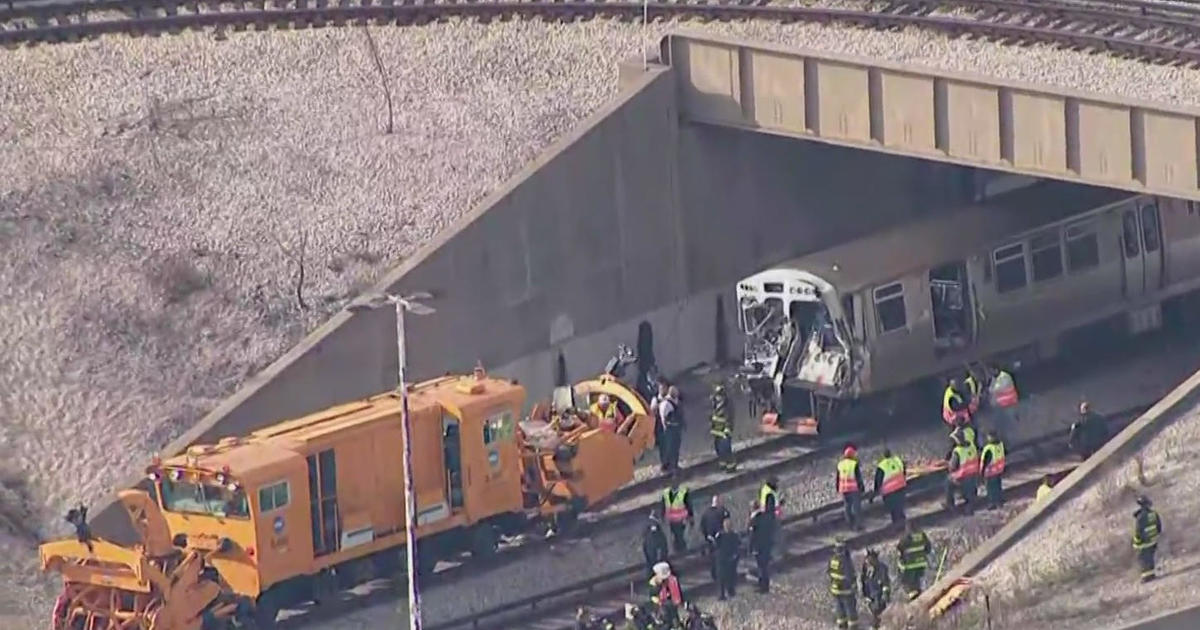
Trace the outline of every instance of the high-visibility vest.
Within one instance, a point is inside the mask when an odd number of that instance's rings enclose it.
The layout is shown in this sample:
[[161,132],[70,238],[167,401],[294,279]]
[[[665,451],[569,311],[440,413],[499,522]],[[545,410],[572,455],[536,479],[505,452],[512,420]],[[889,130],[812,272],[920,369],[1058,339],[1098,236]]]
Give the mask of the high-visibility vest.
[[828,570],[831,587],[831,593],[837,596],[842,596],[854,594],[853,584],[847,572],[847,567],[843,566],[842,558],[836,555],[830,559]]
[[670,575],[668,578],[660,582],[658,597],[659,604],[668,602],[673,604],[678,607],[683,606],[682,592],[678,580],[674,575]]
[[710,419],[711,426],[710,431],[713,436],[719,438],[727,438],[731,436],[731,428],[728,420],[727,403],[727,398],[724,396],[714,396],[712,399],[713,408]]
[[590,411],[599,421],[600,428],[610,431],[615,431],[617,423],[617,410],[616,405],[611,403],[605,408],[601,408],[597,402],[590,406]]
[[1003,443],[998,442],[996,443],[988,443],[983,447],[981,455],[982,459],[987,459],[990,453],[990,459],[986,467],[983,472],[985,478],[992,478],[997,477],[1003,474],[1005,470],[1005,449]]
[[943,409],[942,407],[943,419],[947,422],[953,422],[956,417],[961,414],[953,410],[951,406],[951,401],[956,400],[961,404],[962,398],[953,387],[947,386],[943,398]]
[[849,458],[843,458],[837,463],[838,483],[838,492],[843,495],[860,491],[857,481],[856,472],[858,464],[857,460]]
[[1018,392],[1011,376],[1005,371],[1001,370],[992,381],[990,393],[993,405],[1001,408],[1013,406],[1017,404],[1019,399]]
[[951,435],[956,434],[960,436],[962,441],[973,445],[977,444],[976,439],[977,435],[974,429],[969,425],[963,425],[965,426],[955,428]]
[[881,459],[878,464],[878,468],[883,471],[883,479],[881,489],[881,494],[885,496],[897,491],[904,489],[906,486],[906,477],[904,473],[904,466],[903,462],[899,456],[893,455],[890,457]]
[[688,516],[685,499],[687,495],[688,489],[684,486],[680,486],[677,492],[672,496],[671,489],[667,488],[663,492],[665,519],[670,523],[680,523],[686,520]]
[[760,490],[759,503],[760,508],[765,510],[767,503],[767,498],[770,496],[774,496],[776,505],[775,510],[775,516],[777,517],[781,516],[781,510],[777,493],[768,484],[764,483]]
[[978,450],[973,443],[969,443],[965,446],[959,446],[954,449],[954,453],[957,455],[959,464],[957,469],[952,474],[952,479],[957,482],[961,482],[979,474],[980,463]]
[[916,532],[902,539],[899,545],[900,554],[899,567],[903,570],[925,569],[929,566],[927,556],[929,543],[927,538],[923,532]]
[[1133,540],[1133,547],[1138,550],[1150,547],[1156,545],[1161,530],[1161,526],[1158,514],[1153,510],[1148,510],[1146,516],[1146,523],[1144,527],[1139,528],[1135,522],[1135,530]]
[[1039,501],[1051,493],[1054,489],[1049,485],[1044,483],[1039,486],[1036,492],[1035,501]]
[[968,402],[968,408],[972,414],[978,410],[979,396],[979,384],[972,374],[965,379],[965,384],[967,385],[970,395],[970,399]]

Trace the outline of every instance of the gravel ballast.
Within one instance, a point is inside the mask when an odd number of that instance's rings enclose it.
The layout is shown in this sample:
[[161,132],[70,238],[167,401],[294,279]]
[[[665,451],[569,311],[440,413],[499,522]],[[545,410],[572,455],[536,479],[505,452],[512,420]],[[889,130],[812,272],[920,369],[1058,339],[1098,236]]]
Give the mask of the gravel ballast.
[[[0,429],[0,453],[15,469],[3,481],[19,525],[0,535],[0,553],[20,560],[4,567],[10,589],[0,594],[0,626],[22,628],[45,616],[44,583],[29,576],[34,538],[61,533],[60,516],[72,501],[94,501],[187,426],[336,310],[373,278],[423,244],[616,92],[616,63],[637,54],[671,24],[644,30],[610,21],[556,26],[535,21],[486,25],[452,22],[417,28],[373,28],[395,100],[395,134],[383,135],[386,115],[378,76],[360,28],[338,28],[293,32],[233,33],[224,41],[202,33],[138,39],[120,37],[0,52],[0,251]],[[983,42],[951,41],[916,31],[889,33],[834,27],[758,24],[688,24],[689,28],[1168,102],[1198,102],[1198,73],[1040,47],[1011,49]],[[295,293],[299,260],[304,259],[303,308]]]

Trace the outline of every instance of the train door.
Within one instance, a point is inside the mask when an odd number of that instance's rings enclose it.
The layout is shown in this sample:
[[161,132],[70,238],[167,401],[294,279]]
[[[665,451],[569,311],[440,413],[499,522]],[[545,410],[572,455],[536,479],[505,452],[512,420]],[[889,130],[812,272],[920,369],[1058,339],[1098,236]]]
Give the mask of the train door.
[[444,464],[446,472],[445,480],[447,484],[446,493],[452,513],[464,507],[463,479],[460,422],[456,417],[448,413],[443,416],[443,438]]
[[1142,241],[1144,278],[1145,290],[1152,293],[1156,292],[1164,286],[1164,260],[1160,217],[1158,208],[1154,198],[1150,197],[1140,201],[1139,216]]
[[314,555],[319,556],[338,551],[340,539],[340,523],[337,500],[336,465],[334,449],[327,449],[307,457],[309,489],[310,493],[310,516]]
[[972,304],[965,262],[960,261],[939,266],[929,271],[929,280],[935,353],[939,356],[967,348],[974,342],[975,336],[974,310]]
[[1122,286],[1124,297],[1136,298],[1159,289],[1163,278],[1163,260],[1160,223],[1158,209],[1151,198],[1141,202],[1136,207],[1123,209],[1121,238],[1124,279]]

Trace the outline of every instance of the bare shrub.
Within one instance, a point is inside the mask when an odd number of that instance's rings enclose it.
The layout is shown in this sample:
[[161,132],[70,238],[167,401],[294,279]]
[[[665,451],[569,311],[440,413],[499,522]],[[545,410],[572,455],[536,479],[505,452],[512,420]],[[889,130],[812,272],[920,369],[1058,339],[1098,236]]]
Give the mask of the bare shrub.
[[167,304],[175,304],[183,301],[192,295],[210,287],[212,283],[210,276],[181,254],[170,257],[158,267],[150,271],[150,278]]

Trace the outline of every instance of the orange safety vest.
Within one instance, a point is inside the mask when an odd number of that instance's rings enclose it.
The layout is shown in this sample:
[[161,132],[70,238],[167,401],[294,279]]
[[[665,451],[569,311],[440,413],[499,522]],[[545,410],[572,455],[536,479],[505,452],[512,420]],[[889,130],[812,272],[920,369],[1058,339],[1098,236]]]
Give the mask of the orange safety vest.
[[878,467],[883,471],[883,479],[881,489],[881,494],[885,496],[906,488],[906,478],[904,471],[903,463],[900,457],[893,455],[891,457],[883,459],[878,463]]
[[668,523],[681,523],[687,520],[688,514],[685,501],[688,490],[681,485],[672,498],[671,488],[665,489],[663,493],[665,517]]
[[960,482],[979,475],[980,469],[980,461],[978,451],[974,444],[969,443],[965,446],[955,447],[954,451],[958,457],[959,466],[952,474],[952,479],[956,482]]
[[611,432],[615,432],[617,427],[617,410],[616,405],[611,403],[603,410],[597,402],[591,406],[590,412],[597,417],[599,421],[599,427],[604,430]]
[[1019,398],[1018,393],[1014,383],[1010,375],[1004,371],[1000,371],[993,381],[992,398],[995,405],[1002,408],[1017,405]]
[[855,473],[857,469],[858,463],[856,459],[844,458],[837,463],[838,481],[838,492],[843,495],[858,492],[860,491]]
[[981,455],[985,457],[990,453],[991,457],[984,471],[984,478],[993,478],[1002,475],[1005,470],[1005,451],[1003,443],[989,443],[983,447]]
[[661,582],[658,597],[660,605],[669,602],[673,603],[678,607],[683,605],[681,589],[678,580],[674,575],[670,575],[667,579]]

